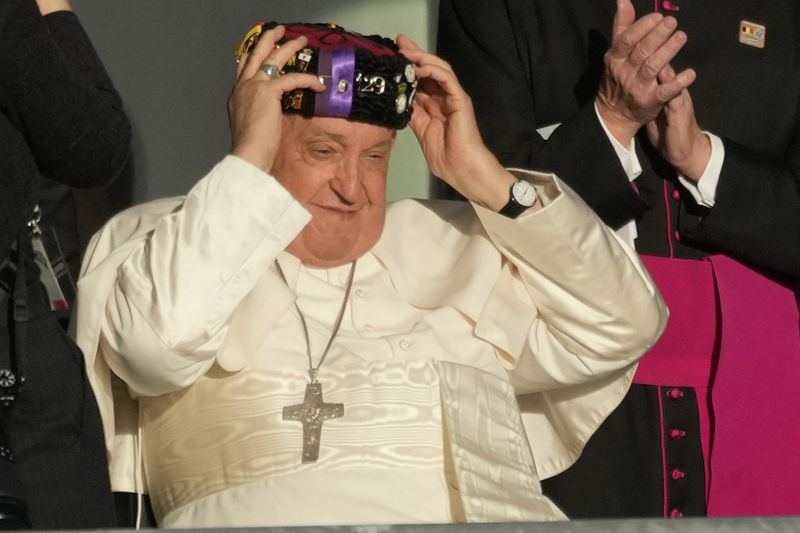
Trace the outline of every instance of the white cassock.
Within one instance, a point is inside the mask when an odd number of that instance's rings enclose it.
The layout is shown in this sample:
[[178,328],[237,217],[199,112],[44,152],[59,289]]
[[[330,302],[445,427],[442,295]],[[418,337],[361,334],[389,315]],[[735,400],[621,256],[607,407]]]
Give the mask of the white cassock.
[[[343,299],[349,265],[331,269],[310,269],[283,251],[311,217],[276,180],[241,160],[229,155],[183,198],[161,200],[133,208],[112,219],[90,244],[79,285],[78,334],[105,423],[114,491],[148,491],[161,527],[198,527],[563,520],[561,512],[541,494],[539,479],[562,471],[576,459],[589,437],[627,392],[638,358],[658,339],[668,314],[652,281],[633,252],[555,176],[515,171],[536,184],[546,207],[513,220],[468,203],[405,200],[389,206],[384,233],[375,247],[359,260],[341,327],[319,373],[325,402],[344,404],[344,417],[324,421],[318,462],[301,463],[302,425],[282,418],[282,408],[301,402],[308,379],[308,356],[297,307],[307,319],[313,365],[318,363]],[[277,259],[286,275],[285,284],[274,267]]]

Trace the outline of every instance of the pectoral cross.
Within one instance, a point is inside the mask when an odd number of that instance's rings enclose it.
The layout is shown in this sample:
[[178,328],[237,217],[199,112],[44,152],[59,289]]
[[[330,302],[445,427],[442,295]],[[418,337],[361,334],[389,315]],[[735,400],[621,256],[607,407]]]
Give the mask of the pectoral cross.
[[303,427],[303,440],[302,463],[310,463],[318,460],[323,421],[343,417],[344,413],[344,407],[342,403],[327,403],[323,401],[321,384],[312,376],[312,381],[306,385],[304,401],[302,403],[283,407],[283,420],[299,421]]

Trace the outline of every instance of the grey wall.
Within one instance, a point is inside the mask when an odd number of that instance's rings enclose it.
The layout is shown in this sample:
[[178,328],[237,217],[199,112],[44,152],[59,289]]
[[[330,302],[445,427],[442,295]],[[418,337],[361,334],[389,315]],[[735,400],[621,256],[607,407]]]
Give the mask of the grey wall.
[[[83,23],[123,98],[134,129],[134,168],[133,199],[137,202],[158,197],[184,193],[229,151],[230,146],[225,105],[235,71],[234,50],[248,29],[261,20],[333,22],[360,33],[378,33],[393,37],[402,31],[428,49],[433,49],[437,0],[295,0],[291,1],[225,0],[72,0],[74,9]],[[407,129],[400,133],[391,164],[389,195],[391,199],[428,196],[429,174],[412,133]]]

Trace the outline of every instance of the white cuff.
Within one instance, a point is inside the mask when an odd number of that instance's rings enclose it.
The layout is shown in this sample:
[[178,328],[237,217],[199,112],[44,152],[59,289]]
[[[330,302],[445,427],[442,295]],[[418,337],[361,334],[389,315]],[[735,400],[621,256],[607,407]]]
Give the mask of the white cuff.
[[628,147],[623,146],[610,132],[602,119],[595,103],[594,108],[598,119],[605,133],[612,145],[628,178],[631,182],[641,175],[642,169],[635,150],[635,142],[632,138]]
[[719,137],[709,132],[702,132],[708,137],[711,143],[711,156],[704,172],[696,183],[679,174],[678,178],[699,205],[702,205],[710,208],[714,206],[715,202],[716,189],[718,184],[725,153],[724,149],[724,145]]

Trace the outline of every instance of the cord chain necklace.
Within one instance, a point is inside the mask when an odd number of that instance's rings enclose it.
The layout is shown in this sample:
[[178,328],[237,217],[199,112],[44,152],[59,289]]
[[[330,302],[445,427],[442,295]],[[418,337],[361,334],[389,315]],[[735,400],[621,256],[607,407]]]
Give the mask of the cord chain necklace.
[[[317,378],[319,370],[326,358],[335,338],[339,331],[352,286],[356,261],[352,261],[350,270],[345,290],[345,294],[330,337],[317,365],[313,366],[309,334],[305,318],[295,300],[294,305],[300,317],[305,339],[308,364],[309,383],[306,385],[303,403],[283,407],[282,416],[283,420],[300,422],[303,427],[302,463],[312,463],[318,460],[322,429],[324,421],[344,417],[344,403],[324,403],[322,393],[322,387]],[[276,269],[286,284],[286,278],[280,266],[276,260]]]

